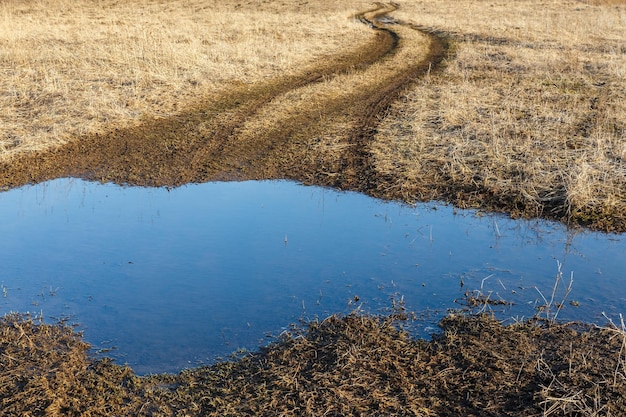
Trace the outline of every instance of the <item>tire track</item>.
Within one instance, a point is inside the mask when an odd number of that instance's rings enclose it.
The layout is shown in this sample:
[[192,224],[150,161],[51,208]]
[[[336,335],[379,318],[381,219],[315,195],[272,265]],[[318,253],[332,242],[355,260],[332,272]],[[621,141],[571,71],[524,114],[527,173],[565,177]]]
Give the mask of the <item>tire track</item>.
[[[405,87],[442,61],[447,47],[439,37],[430,34],[429,52],[421,61],[401,68],[396,73],[359,90],[328,99],[299,113],[276,118],[278,122],[251,134],[245,132],[246,122],[259,118],[259,112],[291,92],[317,85],[321,91],[329,79],[366,72],[376,65],[395,65],[393,59],[399,48],[400,36],[386,24],[380,23],[379,19],[398,8],[395,4],[376,3],[375,8],[352,16],[377,31],[372,41],[350,52],[333,57],[296,75],[284,77],[250,87],[240,87],[191,106],[189,110],[172,118],[147,121],[139,126],[114,130],[105,135],[96,135],[80,138],[56,149],[19,155],[9,162],[0,165],[0,187],[7,188],[62,177],[71,177],[136,185],[159,186],[175,186],[190,182],[203,182],[213,180],[292,178],[303,182],[366,191],[376,190],[377,181],[367,146],[372,139],[379,118],[400,95]],[[328,131],[328,121],[339,117],[349,117],[355,127],[346,137],[344,151],[339,155],[328,156],[304,146],[311,137]],[[334,159],[329,176],[328,158]]]
[[[391,11],[396,10],[397,6],[378,4],[378,10],[386,10],[373,17],[363,16],[359,18],[376,30],[387,33],[399,42],[402,37],[391,28],[395,25],[404,27],[404,31],[411,31],[428,36],[427,53],[421,55],[419,60],[403,66],[398,64],[398,59],[391,56],[386,56],[387,63],[379,63],[395,69],[383,79],[371,79],[369,84],[353,92],[321,101],[320,105],[303,110],[255,136],[256,141],[269,143],[262,154],[258,154],[237,170],[231,170],[236,179],[272,179],[289,178],[309,184],[321,185],[366,192],[375,196],[389,198],[383,190],[387,189],[387,178],[380,178],[375,169],[369,146],[374,137],[378,123],[394,101],[401,97],[407,87],[427,74],[435,71],[449,53],[450,47],[445,37],[411,25],[393,21],[392,25],[380,23],[376,19],[387,15]],[[311,139],[325,132],[327,121],[342,115],[348,115],[355,127],[347,133],[339,146],[342,150],[339,155],[315,154],[310,145]],[[400,54],[396,48],[394,55]],[[336,129],[332,134],[340,134]]]

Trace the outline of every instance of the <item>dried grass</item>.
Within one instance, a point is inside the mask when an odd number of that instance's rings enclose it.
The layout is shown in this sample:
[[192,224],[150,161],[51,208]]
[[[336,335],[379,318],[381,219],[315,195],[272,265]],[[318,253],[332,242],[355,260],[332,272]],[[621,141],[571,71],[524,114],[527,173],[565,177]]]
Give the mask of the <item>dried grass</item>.
[[[506,211],[516,215],[548,217],[607,230],[626,230],[626,62],[624,45],[626,7],[619,1],[526,0],[501,2],[428,0],[403,4],[392,15],[423,29],[431,30],[450,39],[454,47],[443,71],[435,71],[416,84],[386,117],[371,148],[381,189],[376,195],[409,200],[447,199],[460,205]],[[47,0],[22,2],[11,0],[0,3],[0,124],[0,160],[24,151],[44,148],[76,138],[163,117],[170,118],[202,99],[297,70],[324,57],[363,44],[375,35],[366,26],[347,17],[371,6],[358,0],[340,3],[322,0],[305,3],[249,2],[226,1],[215,5],[204,0],[132,2]],[[280,97],[263,111],[271,120],[257,118],[242,129],[243,134],[270,126],[282,107],[287,118],[321,102],[376,84],[374,70],[366,75],[338,78],[326,84],[324,91],[302,90]],[[351,126],[337,115],[325,131],[303,144],[327,154],[346,153],[337,141]],[[390,24],[405,44],[397,51],[415,55],[422,41],[408,27]]]
[[471,416],[617,416],[626,414],[626,380],[624,372],[624,329],[615,326],[604,328],[532,321],[505,326],[490,316],[452,314],[441,321],[442,332],[430,341],[416,340],[399,327],[407,312],[397,311],[386,317],[375,317],[356,312],[346,316],[331,316],[322,321],[293,327],[272,344],[254,353],[247,353],[209,367],[186,370],[177,375],[135,376],[128,368],[117,366],[105,360],[95,361],[87,356],[84,341],[66,325],[47,325],[22,316],[10,315],[0,319],[0,400],[2,415],[57,416],[104,415],[269,416],[281,415],[318,416],[322,415],[415,416],[462,415]]
[[15,314],[10,314],[0,318],[0,416],[69,416],[88,415],[95,412],[95,415],[114,415],[121,409],[129,409],[131,405],[137,407],[141,405],[124,388],[124,384],[130,384],[135,377],[130,369],[113,365],[107,360],[95,361],[88,356],[89,345],[83,341],[81,335],[73,331],[72,327],[61,323],[57,325],[44,324],[41,319]]
[[586,417],[617,416],[623,414],[609,399],[613,394],[616,388],[623,387],[626,382],[626,326],[620,313],[620,326],[615,325],[611,319],[605,316],[609,322],[608,326],[596,329],[606,340],[606,345],[611,348],[610,361],[615,368],[612,376],[605,372],[602,378],[593,378],[590,374],[597,364],[593,361],[604,361],[606,357],[592,350],[585,352],[571,343],[569,349],[569,354],[564,354],[568,361],[567,372],[563,369],[555,371],[554,367],[545,362],[543,355],[537,361],[537,371],[549,382],[541,386],[543,417],[570,415]]
[[380,174],[395,179],[394,189],[408,200],[437,198],[441,195],[464,206],[486,206],[523,215],[551,217],[574,223],[591,224],[595,227],[623,229],[626,206],[626,60],[623,37],[626,32],[626,6],[593,6],[581,2],[524,0],[497,3],[468,1],[454,2],[427,1],[407,5],[395,13],[400,19],[438,30],[453,40],[455,52],[444,71],[416,85],[383,123],[373,149]]
[[144,118],[171,116],[205,96],[230,88],[234,84],[248,84],[294,71],[322,57],[367,41],[373,35],[363,24],[348,19],[362,4],[358,2],[337,4],[324,0],[307,5],[252,2],[212,2],[204,0],[178,1],[129,1],[56,0],[28,1],[8,0],[0,3],[0,121],[3,127],[0,137],[0,159],[25,151],[45,148],[82,135],[126,126]]

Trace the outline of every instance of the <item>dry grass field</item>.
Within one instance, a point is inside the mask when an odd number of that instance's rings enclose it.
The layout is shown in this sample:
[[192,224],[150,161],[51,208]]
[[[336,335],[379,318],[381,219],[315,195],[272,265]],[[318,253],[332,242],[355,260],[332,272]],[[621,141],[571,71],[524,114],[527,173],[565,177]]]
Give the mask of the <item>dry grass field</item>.
[[119,2],[114,0],[7,0],[0,3],[0,161],[18,152],[41,149],[86,134],[122,127],[148,117],[169,117],[202,98],[229,88],[234,84],[249,84],[294,71],[300,67],[345,48],[363,43],[374,35],[366,26],[348,18],[354,13],[370,6],[366,2],[338,3],[327,0],[286,4],[258,1],[249,2],[193,0]]
[[[367,166],[352,177],[377,177],[349,187],[387,198],[401,198],[407,201],[441,199],[462,206],[504,211],[514,215],[547,217],[609,231],[626,231],[626,2],[615,0],[533,0],[473,1],[429,0],[400,2],[387,27],[399,36],[398,49],[370,67],[348,73],[320,75],[327,82],[295,85],[290,91],[279,91],[273,81],[294,73],[304,81],[307,70],[378,39],[369,26],[350,16],[374,6],[365,1],[225,1],[214,4],[205,0],[133,1],[5,0],[0,6],[0,163],[9,163],[15,156],[88,137],[97,142],[93,135],[136,126],[153,137],[161,136],[149,127],[159,120],[175,122],[189,109],[206,106],[233,91],[246,100],[245,88],[258,86],[278,91],[258,102],[260,107],[232,122],[231,154],[249,164],[268,150],[236,151],[233,138],[267,142],[273,134],[284,137],[274,147],[289,146],[293,161],[258,169],[249,178],[282,176],[331,186],[321,176],[341,177],[350,158],[350,171]],[[355,143],[345,139],[358,123],[359,106],[349,109],[346,104],[364,102],[419,57],[429,42],[416,28],[431,32],[448,41],[451,48],[444,66],[415,81],[391,110],[384,106],[375,138]],[[11,171],[4,186],[45,179],[55,174],[27,174],[19,178]],[[119,177],[120,182],[130,182],[149,166],[168,165],[167,161],[137,166],[133,175]],[[207,138],[220,128],[218,121],[201,132],[186,132]],[[113,148],[133,132],[127,131],[109,140]],[[189,181],[217,178],[193,174]],[[216,119],[230,123],[228,111]],[[32,160],[23,160],[19,166],[32,166]]]
[[519,214],[553,217],[580,223],[591,223],[607,229],[626,212],[626,6],[624,1],[453,1],[425,0],[403,4],[394,17],[442,32],[453,40],[455,53],[443,72],[416,85],[383,124],[374,149],[379,172],[395,180],[394,185],[407,200],[437,198],[442,195],[462,206],[489,206]]

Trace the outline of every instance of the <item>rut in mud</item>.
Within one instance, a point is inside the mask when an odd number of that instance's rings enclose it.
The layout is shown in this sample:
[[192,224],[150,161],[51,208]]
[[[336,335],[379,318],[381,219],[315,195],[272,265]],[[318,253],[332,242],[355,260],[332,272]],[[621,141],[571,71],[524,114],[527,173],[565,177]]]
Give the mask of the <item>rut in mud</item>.
[[[373,9],[354,16],[377,32],[371,42],[343,55],[332,57],[312,68],[305,68],[299,75],[289,76],[252,86],[244,86],[196,105],[173,118],[144,121],[141,125],[112,131],[107,134],[82,137],[56,149],[20,155],[0,166],[0,187],[9,188],[61,177],[72,177],[134,185],[157,186],[177,186],[185,183],[218,180],[235,180],[288,178],[311,184],[328,185],[376,194],[377,182],[368,147],[380,117],[407,85],[440,64],[446,53],[446,43],[434,35],[429,35],[429,48],[418,62],[399,65],[393,60],[398,51],[400,38],[392,26],[381,23],[379,19],[396,9],[396,5],[377,3]],[[399,68],[342,94],[323,94],[295,112],[272,113],[271,103],[291,92],[310,86],[321,89],[334,78],[361,74],[375,65]],[[314,142],[324,135],[335,135],[341,142],[331,147],[315,146]],[[254,119],[263,125],[262,129],[245,128]]]

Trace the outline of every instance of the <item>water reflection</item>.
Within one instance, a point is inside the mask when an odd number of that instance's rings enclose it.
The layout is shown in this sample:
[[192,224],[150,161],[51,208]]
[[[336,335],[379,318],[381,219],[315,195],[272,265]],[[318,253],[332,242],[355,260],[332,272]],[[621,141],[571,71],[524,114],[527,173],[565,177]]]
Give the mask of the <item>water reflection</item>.
[[429,319],[417,325],[423,329],[431,325],[468,290],[480,290],[492,298],[516,303],[504,312],[505,316],[531,316],[544,297],[550,298],[559,262],[566,282],[573,275],[573,290],[566,299],[579,307],[567,304],[560,314],[561,319],[602,320],[601,313],[616,314],[626,311],[626,243],[623,236],[569,232],[561,226],[545,222],[514,221],[500,216],[488,216],[434,204],[411,207],[378,201],[356,193],[343,193],[286,182],[211,183],[168,189],[129,188],[64,179],[0,193],[0,264],[0,313],[29,310],[46,316],[68,317],[82,324],[87,340],[100,348],[116,346],[115,356],[141,373],[178,370],[245,347],[251,349],[299,318],[319,316],[361,308],[375,312],[390,305],[390,297],[403,295],[408,308],[429,313]]

